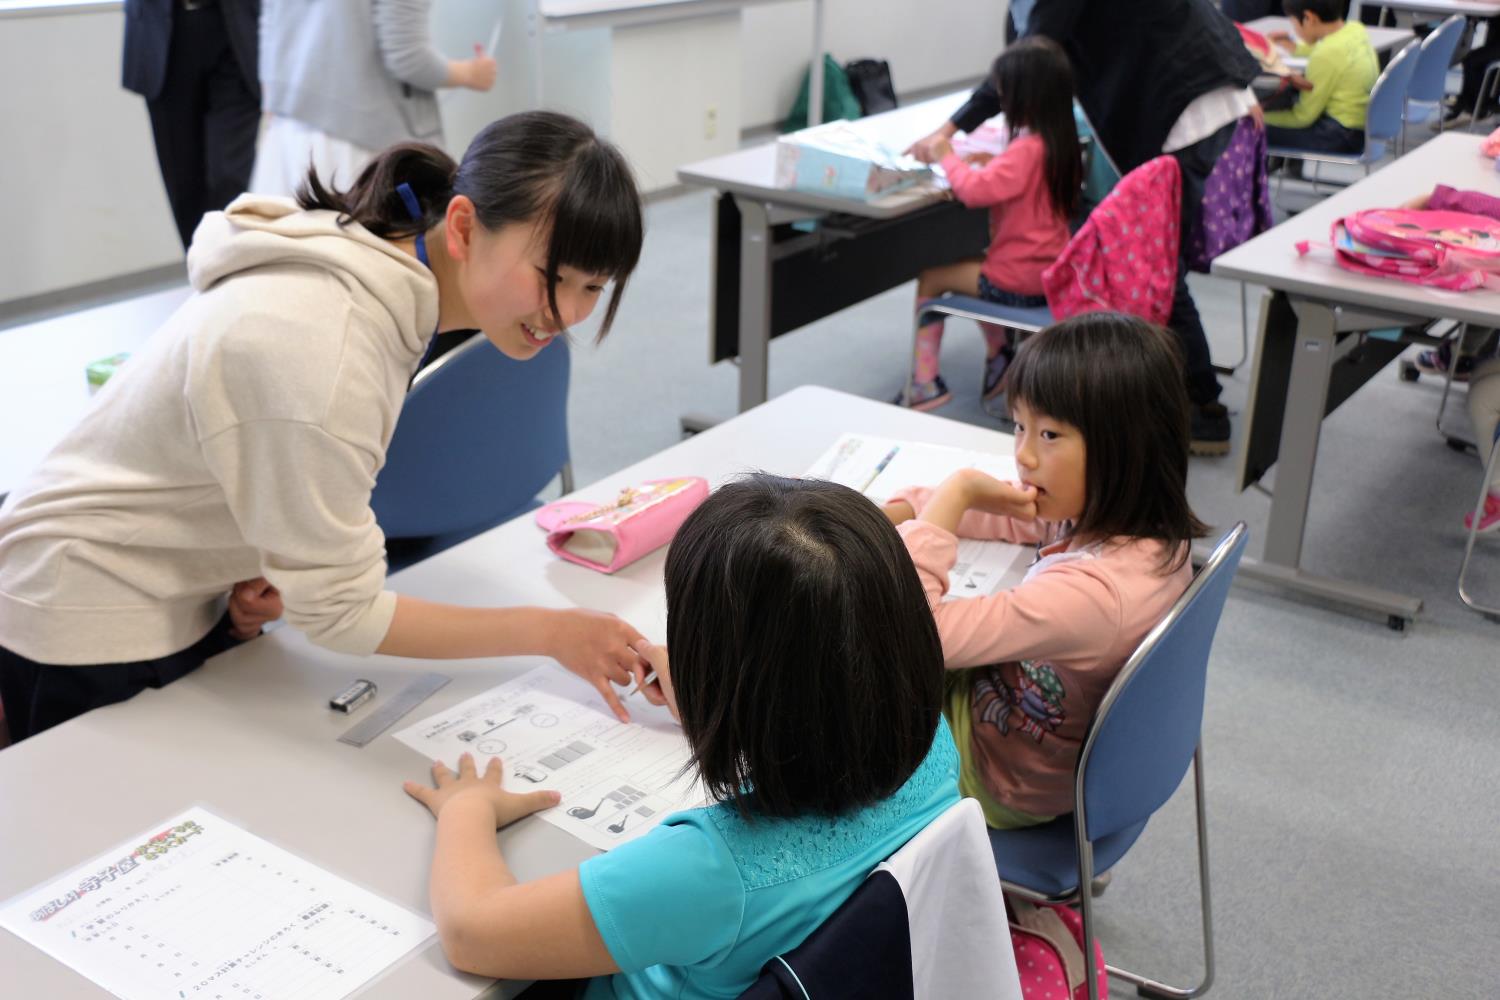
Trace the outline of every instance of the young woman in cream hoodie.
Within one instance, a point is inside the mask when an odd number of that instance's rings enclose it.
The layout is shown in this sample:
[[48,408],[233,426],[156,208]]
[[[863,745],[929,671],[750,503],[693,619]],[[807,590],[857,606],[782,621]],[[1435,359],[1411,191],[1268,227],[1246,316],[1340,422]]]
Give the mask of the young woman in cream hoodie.
[[612,616],[581,610],[457,607],[398,595],[385,589],[384,539],[368,503],[411,378],[436,331],[478,329],[507,356],[525,361],[590,314],[613,281],[602,329],[606,333],[643,241],[640,196],[622,156],[581,123],[562,115],[533,111],[494,122],[477,136],[458,165],[434,146],[403,144],[381,154],[347,191],[330,189],[311,173],[296,202],[247,195],[200,223],[187,262],[195,293],[101,393],[89,413],[0,508],[0,696],[14,738],[21,739],[86,711],[170,682],[280,615],[319,645],[350,653],[442,658],[537,654],[552,656],[590,681],[623,714],[611,686],[642,670],[636,629]]

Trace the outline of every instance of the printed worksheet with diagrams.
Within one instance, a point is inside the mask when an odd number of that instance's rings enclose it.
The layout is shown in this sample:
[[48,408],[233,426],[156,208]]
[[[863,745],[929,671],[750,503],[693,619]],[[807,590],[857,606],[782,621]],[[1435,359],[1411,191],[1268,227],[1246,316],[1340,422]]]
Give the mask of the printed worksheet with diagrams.
[[[936,486],[955,471],[971,466],[1007,482],[1020,478],[1013,457],[936,445],[848,433],[844,435],[807,470],[804,477],[830,480],[860,491],[878,504],[883,504],[902,488],[919,485]],[[1018,585],[1035,556],[1034,546],[960,538],[956,563],[950,573],[947,600],[991,595]]]
[[537,816],[604,851],[646,832],[670,812],[702,805],[706,798],[694,775],[685,773],[691,751],[680,727],[665,708],[651,705],[638,695],[626,700],[633,722],[625,725],[608,713],[593,686],[557,665],[550,663],[396,733],[396,738],[429,758],[456,767],[461,752],[472,752],[481,771],[489,756],[503,759],[506,787],[518,791],[552,788],[562,793],[561,803]]
[[431,922],[272,844],[198,806],[0,906],[0,925],[124,1000],[342,1000],[423,944],[436,932]]

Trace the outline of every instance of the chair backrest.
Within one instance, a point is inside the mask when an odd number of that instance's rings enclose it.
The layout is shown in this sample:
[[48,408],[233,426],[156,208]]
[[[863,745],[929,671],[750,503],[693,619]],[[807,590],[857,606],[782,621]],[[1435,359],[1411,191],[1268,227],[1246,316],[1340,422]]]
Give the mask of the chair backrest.
[[1022,990],[1008,938],[1006,909],[983,814],[976,800],[962,799],[944,811],[883,863],[795,949],[767,961],[758,980],[739,1000],[801,1000],[806,997],[896,996],[986,997],[992,1000],[1022,1000]]
[[1145,637],[1107,692],[1085,738],[1078,765],[1075,802],[1076,814],[1085,818],[1087,839],[1094,841],[1145,820],[1170,797],[1179,784],[1199,743],[1209,654],[1227,594],[1244,549],[1248,528],[1240,521],[1219,542],[1190,585],[1161,622]]
[[1370,162],[1384,156],[1386,144],[1397,140],[1403,132],[1407,94],[1420,52],[1420,43],[1414,40],[1406,45],[1388,64],[1373,86],[1367,111],[1365,159]]
[[1407,91],[1407,100],[1434,104],[1444,98],[1446,77],[1466,25],[1466,20],[1463,14],[1453,14],[1421,42],[1419,53]]
[[370,501],[378,522],[388,538],[426,537],[488,526],[528,509],[537,494],[569,460],[566,413],[571,354],[561,338],[524,363],[508,358],[479,333],[418,374],[403,407]]

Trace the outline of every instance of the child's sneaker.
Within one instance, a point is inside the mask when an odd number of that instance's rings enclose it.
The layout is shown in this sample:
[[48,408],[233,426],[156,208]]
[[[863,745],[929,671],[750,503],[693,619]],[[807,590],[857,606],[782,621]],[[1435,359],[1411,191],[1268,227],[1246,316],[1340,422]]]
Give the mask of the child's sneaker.
[[[1483,533],[1495,531],[1500,528],[1500,496],[1490,492],[1486,497],[1482,515],[1479,523],[1478,532]],[[1471,510],[1464,518],[1465,529],[1473,529],[1473,514]]]
[[[1418,353],[1413,365],[1420,373],[1437,376],[1445,376],[1451,361],[1451,349],[1446,342],[1434,350],[1424,350]],[[1453,382],[1469,382],[1475,364],[1474,357],[1467,355],[1460,355],[1454,368]]]
[[919,411],[929,411],[940,407],[951,401],[951,394],[940,374],[929,382],[915,382],[897,394],[892,401],[895,405],[903,406]]
[[982,401],[988,402],[1003,393],[1003,376],[1014,356],[1014,351],[1009,348],[1003,348],[994,355],[987,359],[983,380]]

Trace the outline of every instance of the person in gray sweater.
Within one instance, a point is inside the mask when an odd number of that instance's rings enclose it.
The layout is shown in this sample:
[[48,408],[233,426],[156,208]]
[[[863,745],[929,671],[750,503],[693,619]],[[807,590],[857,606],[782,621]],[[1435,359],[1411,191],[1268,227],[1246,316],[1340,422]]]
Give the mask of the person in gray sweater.
[[432,46],[429,27],[431,0],[265,0],[262,5],[259,67],[265,112],[273,116],[262,137],[250,190],[264,194],[292,194],[312,162],[324,179],[349,184],[377,151],[404,140],[443,145],[442,125],[435,91],[450,86],[488,92],[496,80],[496,61],[477,44],[472,59],[447,59]]

